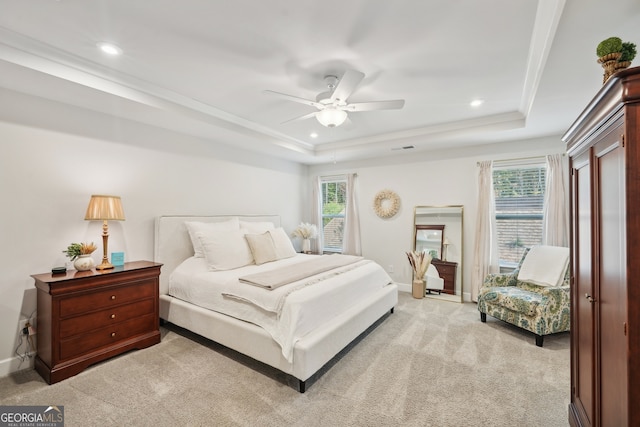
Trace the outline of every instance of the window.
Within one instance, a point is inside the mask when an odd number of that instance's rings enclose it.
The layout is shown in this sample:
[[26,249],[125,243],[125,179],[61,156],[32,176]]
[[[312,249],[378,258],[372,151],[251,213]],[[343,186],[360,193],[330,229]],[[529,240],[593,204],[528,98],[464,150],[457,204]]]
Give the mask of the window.
[[501,269],[512,269],[516,267],[522,256],[526,247],[542,244],[543,234],[543,224],[546,166],[543,158],[539,162],[530,160],[526,163],[510,164],[503,162],[494,162],[493,180],[495,199],[496,224],[498,243],[498,251]]
[[322,230],[324,245],[323,252],[342,252],[346,202],[347,181],[346,177],[342,178],[334,178],[321,181],[321,196]]

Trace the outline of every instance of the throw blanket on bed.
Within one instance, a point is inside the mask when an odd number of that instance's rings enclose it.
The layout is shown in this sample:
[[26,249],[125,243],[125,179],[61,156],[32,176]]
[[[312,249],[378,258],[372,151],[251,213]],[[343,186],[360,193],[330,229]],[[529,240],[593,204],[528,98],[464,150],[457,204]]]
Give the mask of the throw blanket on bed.
[[244,276],[238,279],[242,283],[259,286],[269,290],[272,290],[287,284],[291,283],[340,267],[354,263],[363,259],[363,257],[346,255],[336,254],[329,256],[320,256],[301,263],[273,270]]
[[[351,271],[371,262],[360,257],[352,257],[356,258],[353,262],[318,273],[312,275],[306,274],[304,278],[292,282],[270,290],[257,286],[249,286],[239,283],[235,290],[222,292],[222,296],[243,300],[268,311],[275,313],[279,318],[286,300],[289,295],[299,290],[309,286],[321,283],[327,280]],[[331,255],[322,257],[331,258],[338,255]],[[307,263],[301,263],[302,266]]]

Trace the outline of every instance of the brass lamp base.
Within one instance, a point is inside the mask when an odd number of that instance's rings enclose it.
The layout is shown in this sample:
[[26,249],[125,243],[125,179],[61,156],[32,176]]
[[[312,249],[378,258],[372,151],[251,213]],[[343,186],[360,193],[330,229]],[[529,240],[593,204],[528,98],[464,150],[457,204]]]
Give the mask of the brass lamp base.
[[97,271],[98,270],[103,270],[115,268],[109,261],[107,256],[108,250],[107,251],[108,243],[108,229],[107,220],[103,220],[103,232],[102,236],[103,242],[103,256],[101,264],[95,267]]
[[112,264],[107,261],[103,260],[103,262],[99,265],[94,268],[97,270],[102,270],[111,269],[115,267]]

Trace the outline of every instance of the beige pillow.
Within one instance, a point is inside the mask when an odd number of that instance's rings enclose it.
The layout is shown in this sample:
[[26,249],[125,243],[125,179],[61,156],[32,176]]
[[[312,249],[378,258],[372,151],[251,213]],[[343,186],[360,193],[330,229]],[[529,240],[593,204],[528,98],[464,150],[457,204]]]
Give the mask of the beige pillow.
[[227,231],[240,230],[240,227],[238,218],[232,218],[226,221],[209,223],[193,221],[185,221],[185,225],[188,231],[194,251],[194,257],[202,258],[204,255],[201,244],[196,234],[199,232],[207,233],[208,232]]
[[261,234],[246,234],[245,236],[251,251],[254,260],[257,265],[277,260],[276,248],[270,233],[268,231]]
[[209,270],[229,270],[252,264],[253,264],[253,257],[247,241],[244,236],[245,232],[242,230],[225,230],[217,231],[197,232],[196,235],[202,247],[204,256]]
[[280,227],[273,230],[269,230],[268,232],[271,236],[273,243],[275,247],[276,258],[279,259],[289,258],[295,256],[296,252],[294,247],[289,237],[282,227]]

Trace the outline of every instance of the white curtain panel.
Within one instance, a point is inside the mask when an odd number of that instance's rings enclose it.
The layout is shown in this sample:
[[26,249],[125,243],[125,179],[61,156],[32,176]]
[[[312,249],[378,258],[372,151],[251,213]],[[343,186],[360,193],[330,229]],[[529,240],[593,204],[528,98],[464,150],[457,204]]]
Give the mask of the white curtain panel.
[[362,252],[361,250],[360,225],[356,191],[356,187],[355,183],[357,178],[357,174],[348,174],[347,177],[346,205],[345,220],[343,236],[343,254],[360,256]]
[[478,186],[478,200],[474,250],[471,279],[471,300],[476,301],[481,286],[487,274],[498,272],[498,263],[497,236],[495,218],[495,208],[491,161],[483,161],[478,163],[479,167]]
[[312,202],[313,222],[316,226],[318,230],[317,238],[311,241],[311,249],[313,253],[322,253],[324,245],[323,232],[322,205],[322,180],[320,176],[315,177],[312,185],[313,189],[312,194],[313,198]]
[[569,222],[568,211],[567,172],[568,168],[565,168],[563,154],[555,154],[546,156],[547,168],[547,173],[544,208],[544,225],[543,244],[551,246],[557,246],[568,247],[569,241]]

